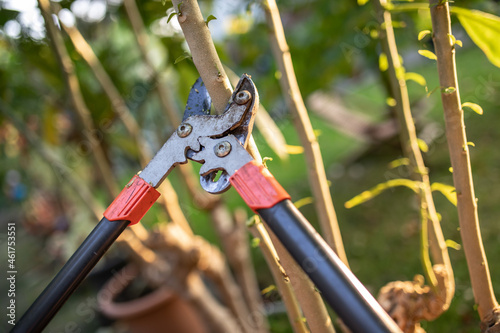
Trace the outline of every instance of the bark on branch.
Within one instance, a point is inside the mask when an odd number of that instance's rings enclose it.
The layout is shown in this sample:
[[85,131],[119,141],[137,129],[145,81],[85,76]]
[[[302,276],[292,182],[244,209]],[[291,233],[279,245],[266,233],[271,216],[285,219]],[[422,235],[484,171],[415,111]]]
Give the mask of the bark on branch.
[[453,172],[453,179],[457,195],[457,205],[461,237],[475,299],[477,305],[483,331],[497,332],[500,328],[500,313],[499,306],[494,294],[490,276],[489,268],[481,237],[477,207],[471,170],[470,158],[459,91],[455,58],[455,45],[450,40],[452,34],[449,7],[448,1],[430,0],[430,9],[433,31],[433,39],[437,60],[437,64],[446,129],[446,134]]
[[309,182],[312,188],[315,205],[323,236],[328,243],[346,265],[348,264],[336,215],[327,180],[319,145],[315,135],[296,79],[291,56],[286,40],[277,5],[274,0],[269,0],[264,3],[267,22],[270,29],[269,35],[274,56],[281,74],[280,84],[288,106],[292,112],[294,119],[294,124],[304,150],[307,163]]

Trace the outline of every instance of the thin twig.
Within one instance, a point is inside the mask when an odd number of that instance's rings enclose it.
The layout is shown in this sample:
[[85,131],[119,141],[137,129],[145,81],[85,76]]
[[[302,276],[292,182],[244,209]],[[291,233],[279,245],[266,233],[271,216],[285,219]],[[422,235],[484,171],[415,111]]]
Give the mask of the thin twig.
[[[411,178],[421,184],[421,189],[418,195],[421,208],[422,235],[421,242],[421,257],[427,279],[433,290],[439,304],[437,312],[432,312],[424,318],[412,318],[417,322],[422,319],[432,320],[448,309],[454,294],[455,288],[452,268],[446,244],[433,200],[429,176],[418,143],[415,126],[410,107],[410,102],[404,74],[404,70],[399,57],[390,12],[384,9],[386,0],[376,0],[374,3],[381,26],[380,31],[382,48],[388,60],[388,73],[392,96],[396,102],[395,108],[400,130],[400,140],[405,156],[410,160],[409,169]],[[430,246],[434,261],[438,266],[434,268],[441,273],[445,273],[444,278],[437,278],[429,259],[428,239],[430,239]],[[430,221],[430,228],[427,227]]]
[[303,147],[307,163],[309,179],[313,194],[315,205],[323,236],[327,242],[335,251],[341,260],[348,266],[348,263],[333,203],[329,189],[320,149],[317,139],[315,135],[296,79],[291,56],[286,40],[278,8],[274,0],[269,0],[264,2],[264,7],[269,28],[269,35],[274,56],[281,74],[280,84],[288,106],[292,112],[294,117],[294,124]]
[[457,205],[461,237],[470,276],[471,283],[483,330],[497,331],[500,326],[500,313],[499,306],[494,294],[488,264],[481,237],[477,207],[472,176],[469,151],[465,129],[463,113],[460,99],[455,58],[455,45],[451,41],[451,24],[448,1],[430,0],[430,10],[433,29],[433,39],[437,60],[437,66],[441,90],[441,96],[445,119],[446,133],[453,172],[453,179],[457,195]]

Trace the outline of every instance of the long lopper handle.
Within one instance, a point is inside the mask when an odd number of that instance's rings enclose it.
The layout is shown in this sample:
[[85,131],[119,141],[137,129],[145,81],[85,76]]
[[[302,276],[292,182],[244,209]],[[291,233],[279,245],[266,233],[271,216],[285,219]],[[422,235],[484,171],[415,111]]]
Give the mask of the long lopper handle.
[[160,193],[138,176],[134,176],[104,213],[104,217],[101,220],[63,267],[15,325],[10,333],[37,333],[42,331],[94,267],[127,226],[138,223],[144,215],[158,198]]
[[328,303],[352,332],[357,333],[369,332],[373,333],[402,332],[397,325],[369,292],[347,267],[292,203],[289,196],[268,170],[252,161],[248,163],[234,173],[229,180],[245,201],[255,212],[259,214],[292,256],[314,283]]
[[41,332],[97,263],[102,257],[107,250],[128,225],[130,221],[110,221],[104,217],[102,219],[54,278],[35,301],[28,309],[12,329],[11,333],[36,333]]

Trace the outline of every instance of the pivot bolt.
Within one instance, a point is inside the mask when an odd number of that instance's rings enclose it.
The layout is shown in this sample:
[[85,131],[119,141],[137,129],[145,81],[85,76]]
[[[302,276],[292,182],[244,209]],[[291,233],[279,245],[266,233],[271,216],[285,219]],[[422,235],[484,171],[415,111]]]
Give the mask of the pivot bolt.
[[187,123],[180,124],[177,130],[177,133],[180,138],[184,138],[188,136],[192,131],[192,127],[191,125]]
[[251,99],[251,95],[249,91],[245,90],[238,92],[235,97],[235,101],[236,103],[241,105],[246,103]]
[[232,147],[231,148],[231,144],[227,141],[223,141],[214,146],[214,151],[215,155],[219,157],[223,157],[227,156],[230,152]]

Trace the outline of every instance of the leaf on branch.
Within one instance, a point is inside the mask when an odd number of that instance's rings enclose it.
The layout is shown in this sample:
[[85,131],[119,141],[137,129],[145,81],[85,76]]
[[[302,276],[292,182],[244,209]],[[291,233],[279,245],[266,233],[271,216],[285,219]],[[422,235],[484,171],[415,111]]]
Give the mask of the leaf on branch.
[[209,15],[206,20],[205,22],[208,27],[209,22],[213,20],[217,20],[217,18],[215,16],[211,15]]
[[410,163],[410,162],[409,158],[399,158],[401,159],[397,159],[389,163],[388,166],[389,169],[393,169],[397,167],[405,165],[409,165]]
[[251,241],[251,247],[253,248],[257,248],[259,246],[260,242],[260,238],[255,237],[255,239],[254,237]]
[[381,72],[385,72],[388,68],[388,61],[387,57],[385,53],[381,53],[379,57],[379,68]]
[[418,53],[423,56],[429,59],[433,60],[437,60],[437,59],[436,55],[432,52],[428,50],[418,50]]
[[454,241],[450,239],[447,239],[445,242],[446,246],[453,249],[457,250],[457,251],[461,249],[461,245]]
[[471,109],[475,112],[481,115],[483,114],[483,110],[482,107],[475,103],[467,102],[466,102],[462,104],[462,110],[465,107],[467,107]]
[[387,105],[392,107],[396,106],[397,102],[394,98],[390,97],[387,97],[386,99],[386,103]]
[[500,43],[498,42],[500,39],[500,17],[491,14],[476,10],[470,10],[463,8],[452,6],[454,7],[450,7],[451,12],[455,14],[471,39],[485,54],[491,63],[500,68]]
[[302,146],[286,145],[286,149],[288,153],[288,154],[292,155],[296,155],[301,154],[304,152],[304,148]]
[[432,33],[431,32],[430,30],[422,30],[424,31],[420,31],[418,35],[418,41],[420,41],[426,36]]
[[427,143],[423,140],[419,138],[417,138],[417,143],[420,150],[425,153],[428,152],[429,149]]
[[408,81],[410,80],[415,82],[422,86],[426,87],[426,79],[421,75],[417,73],[411,72],[406,72],[405,75],[405,80]]
[[366,4],[366,2],[367,4],[369,0],[357,0],[357,4],[360,6],[362,6]]
[[455,44],[460,46],[461,47],[463,46],[462,41],[456,39],[454,35],[450,34],[448,34],[449,39],[450,41],[450,45],[452,46],[456,45]]
[[273,284],[271,285],[270,285],[262,290],[261,289],[261,294],[264,295],[270,293],[270,292],[275,290],[277,289],[275,285]]
[[172,18],[176,15],[178,15],[178,13],[174,11],[169,15],[169,16],[167,20],[167,24],[169,23]]
[[188,59],[192,60],[192,56],[186,53],[186,54],[183,55],[178,57],[174,62],[174,65],[186,59]]
[[265,168],[269,168],[267,166],[267,162],[269,161],[273,161],[273,158],[271,157],[264,157],[262,161],[262,165],[263,164]]
[[441,89],[441,93],[446,94],[450,94],[456,91],[456,88],[452,87],[448,87]]
[[474,143],[469,141],[468,143],[467,141],[467,145],[470,146],[475,147],[475,144]]
[[314,202],[314,198],[312,197],[306,197],[301,199],[300,199],[294,202],[294,204],[297,209],[299,209],[304,206],[310,204]]
[[450,185],[445,184],[436,182],[431,185],[431,191],[438,191],[444,195],[452,204],[456,206],[457,204],[457,195],[455,189],[455,187]]
[[421,184],[420,182],[407,179],[394,179],[378,185],[366,191],[365,191],[351,199],[344,204],[345,208],[349,209],[368,201],[372,199],[386,190],[390,188],[398,187],[403,186],[409,188],[415,192],[418,192]]

